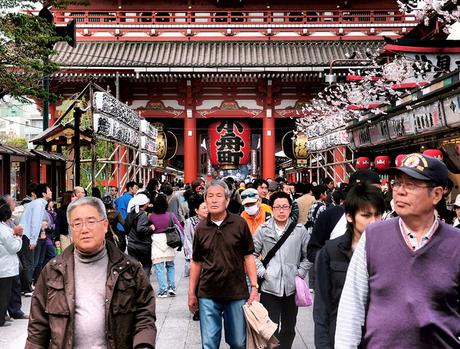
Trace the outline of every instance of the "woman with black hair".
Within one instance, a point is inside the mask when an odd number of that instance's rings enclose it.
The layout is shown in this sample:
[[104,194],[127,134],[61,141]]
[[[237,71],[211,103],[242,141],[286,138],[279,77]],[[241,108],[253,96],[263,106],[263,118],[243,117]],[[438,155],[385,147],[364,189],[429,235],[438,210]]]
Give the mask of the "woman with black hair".
[[[183,230],[175,214],[171,212],[168,212],[168,202],[166,196],[162,194],[158,194],[153,201],[153,212],[149,217],[149,221],[155,226],[155,230],[152,236],[152,261],[159,286],[157,297],[159,298],[163,298],[176,295],[175,278],[175,266],[174,261],[176,253],[175,249],[168,246],[165,232],[170,227],[171,223],[176,225],[181,231],[181,235],[183,235]],[[166,280],[165,277],[165,268],[166,270]]]
[[113,200],[110,195],[106,195],[102,200],[106,209],[107,214],[107,218],[109,222],[108,230],[106,234],[106,240],[112,241],[123,253],[126,249],[126,235],[124,231],[122,232],[119,231],[117,225],[119,224],[124,225],[124,221],[120,214],[113,206]]
[[207,207],[202,194],[194,194],[189,198],[189,202],[190,218],[185,220],[184,231],[184,243],[183,243],[185,259],[186,260],[185,271],[184,273],[187,278],[189,275],[190,269],[189,263],[192,258],[193,246],[193,240],[195,232],[197,226],[201,221],[207,217],[208,213]]
[[334,340],[338,307],[348,268],[354,250],[363,232],[369,224],[380,220],[385,209],[384,197],[381,190],[370,184],[362,183],[357,183],[352,186],[347,194],[344,205],[347,222],[347,229],[345,234],[335,239],[327,241],[325,245],[320,251],[316,260],[316,271],[315,298],[313,310],[313,317],[315,325],[315,347],[324,349],[334,348]]
[[17,254],[20,250],[22,245],[22,230],[14,230],[6,223],[12,217],[12,212],[7,201],[3,200],[0,200],[0,326],[8,325],[11,323],[5,323],[5,318],[11,295],[14,280],[19,274],[19,260]]

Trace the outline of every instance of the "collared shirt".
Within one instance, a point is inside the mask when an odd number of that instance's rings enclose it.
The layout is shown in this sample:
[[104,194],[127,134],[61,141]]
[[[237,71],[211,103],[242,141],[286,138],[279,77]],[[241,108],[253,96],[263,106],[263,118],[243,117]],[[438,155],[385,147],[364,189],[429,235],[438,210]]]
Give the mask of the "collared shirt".
[[245,265],[245,256],[250,255],[254,252],[254,246],[252,236],[245,220],[240,216],[227,212],[227,216],[219,226],[210,220],[210,216],[198,224],[193,241],[193,250],[192,259],[196,262],[202,263],[202,267],[198,289],[198,297],[225,300],[230,300],[247,299],[249,295],[246,282]]
[[439,220],[435,215],[434,221],[428,231],[424,234],[419,242],[414,232],[412,232],[402,219],[399,219],[399,224],[404,240],[409,248],[414,251],[419,249],[426,245],[433,236],[437,229],[439,225]]
[[41,230],[41,226],[45,216],[45,209],[47,204],[46,200],[42,198],[38,198],[29,203],[26,207],[22,216],[21,215],[20,223],[24,229],[24,233],[30,240],[30,244],[36,245]]
[[[337,326],[335,338],[335,349],[357,348],[362,338],[362,326],[364,326],[369,294],[369,277],[367,264],[366,243],[366,232],[363,232],[355,250],[348,269],[345,285],[340,300],[337,318]],[[430,240],[440,223],[436,218],[433,224],[424,236],[425,239],[419,245],[423,246]],[[404,238],[407,235],[401,229]],[[400,227],[402,219],[399,218]],[[412,250],[412,246],[407,246]]]

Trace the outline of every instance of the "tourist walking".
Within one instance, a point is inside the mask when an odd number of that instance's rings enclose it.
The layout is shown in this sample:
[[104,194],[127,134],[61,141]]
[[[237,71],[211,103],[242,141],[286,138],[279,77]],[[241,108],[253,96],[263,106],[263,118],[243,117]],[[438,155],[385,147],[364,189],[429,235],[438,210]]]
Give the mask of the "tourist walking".
[[208,212],[206,204],[203,195],[199,194],[193,194],[189,199],[188,203],[191,217],[185,221],[184,230],[184,240],[183,247],[185,258],[185,268],[184,273],[187,278],[190,273],[190,262],[192,258],[193,248],[193,241],[197,225],[203,220],[207,218]]
[[150,278],[152,264],[151,259],[152,238],[151,237],[156,227],[149,222],[147,211],[145,211],[150,201],[148,197],[142,193],[135,196],[132,200],[132,210],[128,214],[125,220],[124,227],[128,237],[128,254],[133,257],[141,263],[148,279]]
[[[231,192],[224,181],[214,180],[206,184],[204,195],[209,214],[207,219],[198,224],[195,234],[193,246],[193,258],[191,264],[188,298],[189,311],[194,314],[199,308],[202,349],[218,349],[220,346],[223,318],[225,330],[225,342],[233,349],[246,349],[246,325],[242,307],[247,301],[250,305],[253,300],[258,300],[258,290],[255,261],[253,256],[254,246],[251,234],[246,223],[240,216],[229,213],[226,209],[229,203]],[[250,281],[251,291],[249,295],[246,280],[246,272]]]
[[19,274],[19,260],[17,253],[21,250],[22,242],[22,229],[12,229],[7,223],[12,214],[9,204],[4,200],[0,200],[0,327],[5,325],[5,321],[6,313],[8,308],[13,287],[13,283]]
[[346,274],[351,257],[362,234],[368,225],[381,219],[385,208],[384,197],[381,191],[374,186],[364,183],[357,183],[352,186],[347,195],[345,205],[345,211],[347,222],[347,229],[344,235],[332,240],[328,240],[319,253],[316,262],[316,273],[315,296],[313,312],[313,316],[315,327],[315,347],[323,349],[333,349],[337,312],[340,298],[345,281]]
[[435,214],[435,206],[441,199],[448,181],[448,170],[445,164],[439,160],[420,154],[410,154],[402,162],[401,166],[391,170],[396,176],[393,188],[393,197],[395,209],[399,217],[369,225],[362,235],[351,260],[339,305],[335,338],[335,349],[355,348],[360,345],[367,348],[399,348],[403,349],[460,348],[459,332],[460,324],[459,297],[460,271],[460,235],[457,229],[441,221]]
[[154,349],[156,340],[155,311],[155,301],[153,289],[138,263],[119,251],[112,243],[104,241],[108,226],[105,206],[99,198],[85,197],[74,201],[69,205],[67,215],[72,236],[73,244],[60,255],[45,266],[37,282],[32,300],[26,349],[47,348],[68,348],[79,349],[96,348],[119,349]]
[[107,239],[112,240],[121,251],[124,252],[126,251],[126,232],[119,232],[118,228],[118,224],[124,225],[124,221],[120,214],[113,206],[113,201],[112,196],[106,195],[102,200],[106,208],[107,216],[109,222],[109,226],[108,231],[106,237]]
[[165,233],[168,228],[176,224],[181,234],[181,239],[183,239],[183,230],[175,214],[171,212],[168,212],[168,204],[167,197],[163,194],[158,194],[153,201],[153,211],[148,220],[155,226],[155,230],[152,236],[152,261],[159,287],[157,297],[162,298],[176,295],[175,272],[175,266],[174,261],[176,254],[176,249],[167,245],[167,238]]
[[[307,259],[307,246],[309,237],[305,227],[290,218],[292,200],[289,194],[280,191],[272,194],[270,198],[270,204],[273,210],[273,217],[257,229],[254,236],[254,254],[256,258],[257,272],[258,277],[262,279],[260,301],[268,311],[270,319],[278,325],[277,337],[280,342],[280,349],[290,349],[295,336],[295,328],[298,308],[295,302],[296,284],[295,280],[296,276],[305,279],[311,264]],[[285,234],[290,234],[265,268],[261,261]]]

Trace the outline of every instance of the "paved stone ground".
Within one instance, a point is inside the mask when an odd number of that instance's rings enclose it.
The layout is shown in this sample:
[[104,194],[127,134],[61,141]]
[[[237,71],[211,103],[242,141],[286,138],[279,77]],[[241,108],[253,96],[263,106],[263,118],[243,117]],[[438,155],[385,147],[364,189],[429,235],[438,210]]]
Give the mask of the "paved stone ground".
[[[156,349],[197,349],[201,348],[199,322],[193,321],[187,307],[187,300],[188,278],[183,277],[184,259],[182,254],[179,254],[176,259],[176,268],[177,296],[161,299],[157,299],[157,323],[158,335]],[[296,328],[297,334],[292,349],[310,349],[314,348],[313,333],[312,308],[299,308]],[[0,349],[16,349],[23,348],[27,334],[27,320],[15,320],[12,326],[0,328]],[[27,311],[30,307],[30,298],[23,297],[23,310]],[[156,290],[156,281],[154,276],[152,276],[152,282]],[[228,348],[223,338],[221,348]]]

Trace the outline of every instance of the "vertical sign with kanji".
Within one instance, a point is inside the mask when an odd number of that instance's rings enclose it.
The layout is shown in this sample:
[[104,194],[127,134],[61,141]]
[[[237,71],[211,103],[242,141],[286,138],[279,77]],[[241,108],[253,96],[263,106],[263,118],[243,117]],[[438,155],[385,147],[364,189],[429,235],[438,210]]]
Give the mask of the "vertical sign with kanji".
[[210,157],[212,165],[227,169],[234,169],[249,162],[250,158],[250,139],[251,131],[249,126],[245,122],[237,120],[228,119],[212,123],[209,127],[210,141]]

